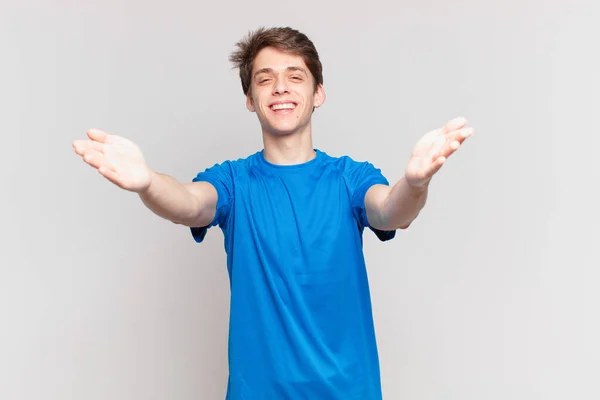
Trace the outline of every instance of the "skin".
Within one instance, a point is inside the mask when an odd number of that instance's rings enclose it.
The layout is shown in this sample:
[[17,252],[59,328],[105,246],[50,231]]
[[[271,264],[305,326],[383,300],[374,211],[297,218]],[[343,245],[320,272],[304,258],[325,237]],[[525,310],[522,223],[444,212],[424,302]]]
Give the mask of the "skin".
[[[315,156],[313,152],[311,119],[313,107],[319,107],[325,102],[326,96],[321,84],[314,91],[314,80],[302,58],[270,48],[265,48],[256,56],[252,72],[253,76],[250,93],[247,97],[247,109],[256,113],[262,129],[266,159],[271,162],[285,165],[306,162]],[[369,223],[374,227],[382,230],[389,229],[407,228],[425,205],[429,184],[432,178],[447,160],[473,132],[464,118],[459,117],[447,123],[442,127],[429,132],[420,139],[413,150],[405,170],[404,177],[393,186],[375,185],[367,192],[365,201]],[[293,101],[298,103],[296,109],[288,114],[276,115],[268,106],[277,101]]]
[[[290,165],[307,162],[316,156],[313,146],[311,121],[313,110],[323,105],[326,99],[323,85],[314,86],[314,79],[301,57],[267,47],[261,50],[254,61],[250,91],[246,98],[246,108],[256,114],[262,130],[265,158],[273,164]],[[206,226],[213,220],[218,194],[212,185],[204,182],[180,183],[170,176],[156,172],[149,168],[139,147],[127,138],[91,128],[87,133],[88,139],[76,140],[72,144],[76,153],[90,166],[111,182],[123,189],[137,193],[146,206],[158,215],[175,223],[190,226]],[[429,185],[434,176],[446,162],[474,132],[465,119],[458,117],[427,133],[416,143],[404,171],[404,176],[392,186],[375,185],[368,190],[365,199],[368,220],[373,227],[382,230],[407,228],[417,216],[425,204]],[[276,102],[290,102],[295,104],[295,109],[277,113],[269,107]]]
[[[287,165],[305,162],[315,157],[312,141],[312,128],[311,121],[313,108],[317,108],[324,104],[326,97],[322,84],[314,90],[314,79],[301,57],[288,54],[272,48],[264,48],[258,54],[253,63],[251,89],[246,99],[246,105],[249,111],[256,113],[261,126],[266,160],[275,164]],[[269,106],[275,102],[292,102],[297,105],[293,111],[281,114],[273,111]]]
[[369,223],[380,230],[393,229],[406,229],[418,215],[425,204],[427,197],[429,185],[434,176],[446,162],[448,158],[458,150],[467,138],[474,134],[473,128],[467,126],[467,121],[462,117],[458,117],[444,124],[441,128],[432,130],[423,136],[414,147],[402,178],[394,186],[375,185],[367,191],[365,202]]

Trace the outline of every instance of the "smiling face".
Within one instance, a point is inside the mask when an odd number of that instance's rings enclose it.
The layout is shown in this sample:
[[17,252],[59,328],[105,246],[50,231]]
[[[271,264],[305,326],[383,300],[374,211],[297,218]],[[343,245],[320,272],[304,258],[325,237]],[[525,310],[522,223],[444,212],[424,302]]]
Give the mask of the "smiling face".
[[264,134],[280,136],[306,132],[309,128],[314,107],[322,106],[325,100],[325,94],[322,85],[318,85],[315,91],[314,79],[306,65],[301,57],[283,52],[271,47],[266,47],[259,52],[255,58],[253,63],[250,92],[247,97],[247,106],[250,111],[256,112]]

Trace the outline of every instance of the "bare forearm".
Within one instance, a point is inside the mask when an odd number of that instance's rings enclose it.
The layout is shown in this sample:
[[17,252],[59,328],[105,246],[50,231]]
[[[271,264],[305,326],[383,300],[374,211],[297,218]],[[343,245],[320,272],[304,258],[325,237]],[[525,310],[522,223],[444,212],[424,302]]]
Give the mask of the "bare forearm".
[[150,186],[144,191],[139,193],[142,202],[152,211],[159,216],[175,223],[185,223],[192,220],[197,217],[199,207],[197,198],[181,183],[169,176],[161,173],[153,172]]
[[425,205],[428,193],[428,184],[420,188],[416,188],[409,185],[404,177],[391,188],[383,204],[382,216],[386,227],[390,229],[407,228],[418,215],[421,210]]

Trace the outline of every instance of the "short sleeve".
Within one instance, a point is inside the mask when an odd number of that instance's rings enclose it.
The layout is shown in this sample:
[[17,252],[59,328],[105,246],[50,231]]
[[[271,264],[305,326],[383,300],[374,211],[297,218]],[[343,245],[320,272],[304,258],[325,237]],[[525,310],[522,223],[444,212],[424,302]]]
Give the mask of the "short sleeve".
[[217,164],[199,173],[193,178],[192,182],[205,182],[209,183],[216,189],[218,197],[215,215],[212,222],[209,225],[201,227],[191,227],[191,234],[196,242],[201,243],[204,239],[209,228],[219,225],[222,229],[226,226],[228,219],[234,192],[233,181],[233,165],[228,161],[221,164]]
[[369,224],[366,213],[365,202],[365,197],[368,189],[377,184],[389,185],[388,180],[382,175],[381,170],[377,168],[372,164],[368,162],[358,162],[350,160],[346,164],[345,174],[352,193],[351,195],[352,209],[361,229],[368,228],[382,241],[386,241],[394,238],[396,234],[396,230],[388,230],[384,231],[374,228]]

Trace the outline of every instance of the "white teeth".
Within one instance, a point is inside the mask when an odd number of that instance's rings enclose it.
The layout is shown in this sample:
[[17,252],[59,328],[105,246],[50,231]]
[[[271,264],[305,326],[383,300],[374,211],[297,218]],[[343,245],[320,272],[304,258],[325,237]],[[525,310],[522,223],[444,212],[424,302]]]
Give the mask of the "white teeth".
[[294,109],[295,107],[296,106],[292,103],[287,103],[283,104],[276,104],[271,106],[272,111],[273,110],[288,109]]

